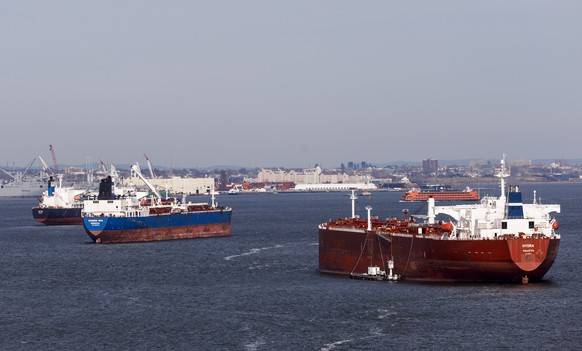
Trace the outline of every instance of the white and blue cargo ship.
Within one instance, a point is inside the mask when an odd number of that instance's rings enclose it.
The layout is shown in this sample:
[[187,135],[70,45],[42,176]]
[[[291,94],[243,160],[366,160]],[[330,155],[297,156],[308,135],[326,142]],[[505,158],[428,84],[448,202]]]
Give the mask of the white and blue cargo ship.
[[133,165],[132,170],[144,181],[154,196],[148,196],[148,192],[140,192],[133,190],[121,195],[115,195],[114,189],[114,182],[110,176],[101,181],[97,197],[85,200],[82,214],[84,229],[95,243],[120,243],[199,238],[208,237],[227,236],[231,235],[231,219],[232,209],[216,205],[213,196],[211,204],[205,203],[188,203],[172,198],[162,198],[156,190],[139,171],[139,167]]

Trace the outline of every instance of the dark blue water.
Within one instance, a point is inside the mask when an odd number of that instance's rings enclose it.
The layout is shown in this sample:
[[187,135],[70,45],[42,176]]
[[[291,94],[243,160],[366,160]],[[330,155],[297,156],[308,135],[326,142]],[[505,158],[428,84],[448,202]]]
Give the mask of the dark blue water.
[[[582,343],[582,230],[582,184],[539,184],[522,186],[525,201],[531,201],[531,191],[536,188],[544,203],[561,203],[563,212],[558,217],[562,239],[558,258],[543,283],[524,285],[502,284],[426,284],[399,282],[371,282],[318,274],[317,224],[332,218],[351,215],[349,197],[338,193],[220,196],[219,203],[233,207],[232,237],[136,244],[94,245],[80,226],[47,227],[35,223],[30,213],[35,199],[0,199],[0,350],[86,349],[91,350],[149,349],[186,350],[367,350],[406,349],[577,349]],[[364,217],[367,204],[373,207],[372,214],[381,216],[400,215],[402,208],[424,214],[420,203],[404,204],[397,201],[402,193],[375,193],[370,197],[359,197],[358,212]]]

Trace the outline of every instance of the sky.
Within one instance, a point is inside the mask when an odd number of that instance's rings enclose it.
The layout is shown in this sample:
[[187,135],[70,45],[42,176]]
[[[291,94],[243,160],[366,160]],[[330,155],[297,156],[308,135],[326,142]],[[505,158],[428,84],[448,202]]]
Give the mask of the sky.
[[53,145],[58,164],[85,164],[86,157],[118,163],[145,163],[144,153],[156,166],[195,167],[226,165],[246,167],[335,167],[348,162],[386,163],[401,160],[417,162],[426,159],[499,159],[504,152],[511,159],[582,159],[582,36],[582,1],[339,1],[132,1],[18,1],[4,2],[0,14],[0,113],[1,117],[0,166],[26,165],[39,155],[52,164],[49,145]]

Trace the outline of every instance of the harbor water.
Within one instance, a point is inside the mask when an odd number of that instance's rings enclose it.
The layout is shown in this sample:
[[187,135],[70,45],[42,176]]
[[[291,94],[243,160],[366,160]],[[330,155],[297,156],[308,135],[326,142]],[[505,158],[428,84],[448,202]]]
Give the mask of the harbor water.
[[[291,193],[219,196],[218,204],[233,207],[232,237],[146,243],[94,245],[81,226],[44,226],[32,220],[31,209],[38,200],[30,198],[0,199],[0,350],[319,350],[500,349],[573,350],[582,346],[582,274],[580,254],[582,250],[582,183],[557,183],[521,185],[525,203],[531,201],[535,189],[542,203],[561,205],[562,212],[556,215],[562,237],[557,260],[541,284],[436,284],[364,281],[319,274],[318,269],[318,223],[352,214],[348,193]],[[375,192],[370,196],[358,196],[357,213],[365,218],[367,205],[372,206],[372,214],[382,217],[401,216],[404,207],[414,214],[425,214],[426,204],[398,202],[401,192]],[[482,191],[498,195],[497,189]]]

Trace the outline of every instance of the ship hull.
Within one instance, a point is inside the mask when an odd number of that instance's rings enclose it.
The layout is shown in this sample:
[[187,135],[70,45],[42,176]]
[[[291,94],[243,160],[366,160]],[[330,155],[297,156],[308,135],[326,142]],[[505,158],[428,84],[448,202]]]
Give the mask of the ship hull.
[[11,183],[5,184],[0,185],[0,198],[5,197],[41,197],[45,189],[44,187],[44,183],[36,182],[32,184],[25,183],[21,185],[19,184],[15,185]]
[[455,282],[522,282],[525,277],[530,281],[541,281],[552,265],[557,255],[560,239],[522,237],[520,238],[492,240],[443,240],[422,235],[402,234],[378,234],[373,231],[319,228],[319,268],[322,273],[327,273],[358,276],[365,274],[370,266],[376,266],[388,272],[387,261],[392,258],[394,265],[393,273],[400,275],[404,280]]
[[38,222],[47,225],[80,225],[84,222],[81,217],[81,208],[42,208],[36,207],[32,209],[33,218]]
[[89,217],[83,218],[84,227],[86,232],[95,243],[122,243],[201,238],[231,236],[231,210],[218,211],[191,212],[178,214],[168,214],[152,215],[145,217]]

